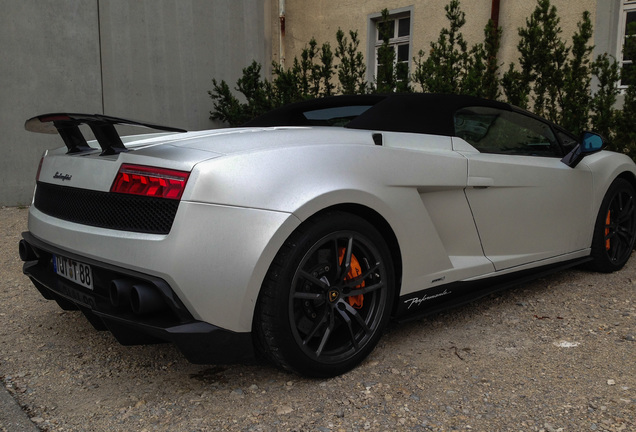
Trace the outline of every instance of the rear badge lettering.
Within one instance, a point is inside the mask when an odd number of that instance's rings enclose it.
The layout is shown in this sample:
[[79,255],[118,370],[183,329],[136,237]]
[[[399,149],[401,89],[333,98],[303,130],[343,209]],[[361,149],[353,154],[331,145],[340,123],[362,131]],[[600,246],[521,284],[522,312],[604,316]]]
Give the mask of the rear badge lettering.
[[72,177],[72,175],[60,173],[61,172],[56,172],[54,176],[52,177],[55,179],[60,179],[63,181],[68,180],[70,181]]
[[434,295],[428,296],[424,295],[423,297],[419,298],[415,298],[409,299],[404,301],[404,303],[408,305],[407,309],[409,309],[413,306],[419,306],[424,302],[433,299],[451,294],[451,292],[447,290],[445,290],[442,292]]

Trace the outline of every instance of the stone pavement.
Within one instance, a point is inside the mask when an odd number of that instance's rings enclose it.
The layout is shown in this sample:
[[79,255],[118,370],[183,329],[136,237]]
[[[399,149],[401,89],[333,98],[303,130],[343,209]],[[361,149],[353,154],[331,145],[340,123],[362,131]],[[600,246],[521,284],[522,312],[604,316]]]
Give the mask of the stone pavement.
[[3,385],[0,385],[0,431],[15,432],[38,432],[39,430],[8,392]]

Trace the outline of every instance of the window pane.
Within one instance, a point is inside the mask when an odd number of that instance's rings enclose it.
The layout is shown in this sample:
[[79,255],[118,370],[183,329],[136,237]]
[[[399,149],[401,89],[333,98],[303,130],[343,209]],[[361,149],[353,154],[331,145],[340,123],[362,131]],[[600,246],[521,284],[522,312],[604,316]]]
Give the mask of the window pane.
[[572,137],[562,132],[558,132],[557,134],[561,143],[562,147],[564,148],[566,153],[570,152],[573,148],[577,145],[578,141]]
[[409,45],[407,44],[401,44],[403,45],[398,45],[397,54],[397,61],[400,62],[408,62],[409,58]]
[[398,35],[398,37],[407,36],[410,34],[410,17],[406,17],[399,20]]
[[634,49],[632,45],[633,42],[629,40],[626,38],[625,42],[625,46],[623,50],[623,62],[630,62],[630,61],[634,60]]
[[397,68],[396,73],[398,81],[403,81],[408,79],[408,63],[401,62],[396,65]]
[[634,64],[632,63],[626,63],[622,65],[621,78],[621,85],[623,86],[627,86],[631,84],[635,84],[634,80],[634,76],[636,72],[634,69]]
[[395,20],[389,20],[391,21],[383,22],[379,22],[378,25],[378,40],[383,40],[383,37],[385,33],[385,31],[389,38],[389,39],[393,38],[395,33]]
[[631,11],[626,13],[625,36],[626,34],[627,36],[629,29],[629,25],[634,22],[636,22],[636,11]]
[[[380,57],[384,54],[386,56],[390,55],[390,51],[387,51],[385,54],[383,51],[383,46],[381,46],[376,49],[376,61],[378,65],[380,65],[385,64],[382,62],[386,59]],[[393,53],[393,58],[395,61],[395,45],[387,45],[387,50],[393,50],[394,54]]]
[[[631,11],[626,13],[625,33],[624,44],[622,55],[622,61],[630,61],[635,59],[636,55],[636,41],[633,35],[636,31],[636,11]],[[628,36],[631,32],[632,36]]]

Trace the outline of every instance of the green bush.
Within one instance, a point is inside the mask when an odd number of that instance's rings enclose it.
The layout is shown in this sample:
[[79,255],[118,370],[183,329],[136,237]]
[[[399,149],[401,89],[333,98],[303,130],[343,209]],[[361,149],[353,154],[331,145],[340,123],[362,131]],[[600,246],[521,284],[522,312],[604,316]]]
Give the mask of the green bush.
[[[367,83],[364,56],[360,51],[357,31],[338,30],[334,52],[329,43],[318,44],[313,37],[288,69],[272,62],[272,81],[262,77],[261,65],[256,62],[245,68],[234,89],[242,96],[236,97],[226,82],[212,79],[213,89],[208,92],[213,101],[214,108],[209,117],[236,126],[270,110],[288,103],[336,94],[359,94],[415,91],[466,94],[493,99],[502,97],[511,104],[528,109],[559,124],[575,133],[579,133],[591,127],[609,139],[609,149],[623,152],[636,159],[636,131],[632,123],[636,115],[636,67],[622,70],[610,55],[602,55],[591,61],[593,46],[589,44],[593,31],[589,12],[584,12],[569,46],[561,37],[560,18],[550,0],[537,0],[537,6],[522,28],[518,29],[519,36],[517,64],[511,63],[502,74],[497,59],[502,31],[490,21],[484,29],[484,42],[469,47],[461,32],[466,20],[465,13],[461,11],[459,0],[452,0],[445,8],[448,27],[442,29],[436,42],[431,42],[429,52],[420,51],[414,59],[414,70],[410,77],[403,64],[395,64],[395,49],[390,46],[387,22],[390,13],[384,8],[378,27],[383,43],[378,49],[378,69],[373,84]],[[623,110],[614,109],[620,91],[617,85],[620,79],[630,84],[625,91]],[[625,58],[636,58],[636,37],[628,37],[625,47]],[[636,34],[636,24],[629,28],[631,34]]]
[[335,65],[337,72],[338,80],[340,84],[338,90],[342,94],[364,94],[369,91],[366,79],[366,67],[363,54],[358,50],[359,42],[357,31],[349,31],[350,42],[340,28],[336,33],[337,46],[335,52],[335,56],[340,60],[340,64]]
[[[560,20],[557,15],[556,8],[550,5],[550,0],[538,0],[538,4],[534,11],[526,21],[526,27],[518,30],[520,38],[517,48],[519,53],[519,73],[512,64],[503,77],[503,88],[508,100],[523,108],[531,106],[534,112],[552,120],[556,119],[558,111],[559,94],[564,85],[564,68],[570,51],[560,37],[561,29],[559,25]],[[520,81],[511,88],[509,86],[514,80]]]
[[243,69],[242,77],[238,80],[235,90],[239,92],[243,95],[247,102],[243,103],[238,100],[232,93],[227,83],[223,79],[220,83],[213,79],[213,90],[208,92],[213,101],[214,109],[210,114],[210,118],[214,120],[220,120],[229,123],[230,126],[237,126],[244,123],[257,116],[272,109],[277,106],[275,94],[274,90],[271,84],[265,80],[261,79],[261,65],[254,60],[251,65]]
[[[213,101],[214,110],[210,112],[210,119],[223,121],[232,126],[238,126],[272,109],[291,103],[309,99],[334,95],[336,87],[333,81],[334,74],[339,79],[339,92],[365,93],[369,90],[364,78],[366,70],[362,54],[357,50],[359,43],[357,32],[350,32],[351,42],[346,38],[340,29],[337,35],[337,47],[334,55],[328,42],[319,47],[314,37],[302,51],[300,59],[294,58],[291,68],[285,69],[278,63],[272,62],[272,82],[263,77],[261,65],[254,61],[242,71],[242,77],[238,79],[235,90],[242,95],[243,102],[233,95],[228,84],[223,80],[219,82],[213,78],[213,89],[207,92]],[[341,59],[339,64],[334,66],[334,57]]]
[[616,121],[616,111],[614,107],[616,103],[619,90],[616,84],[620,78],[620,72],[617,62],[607,54],[603,54],[598,56],[591,66],[592,75],[596,77],[598,81],[598,87],[592,98],[591,105],[591,114],[590,118],[593,129],[605,137],[610,140],[610,149],[617,150],[613,140]]
[[459,0],[451,0],[450,4],[445,7],[449,28],[443,28],[440,32],[437,42],[431,43],[428,55],[422,50],[418,52],[418,57],[414,59],[415,65],[413,76],[413,81],[418,84],[423,92],[438,93],[461,94],[497,98],[499,84],[497,78],[498,65],[496,59],[501,33],[500,29],[495,29],[493,23],[489,22],[485,30],[485,44],[477,44],[469,49],[461,30],[466,21],[465,13],[461,11]]

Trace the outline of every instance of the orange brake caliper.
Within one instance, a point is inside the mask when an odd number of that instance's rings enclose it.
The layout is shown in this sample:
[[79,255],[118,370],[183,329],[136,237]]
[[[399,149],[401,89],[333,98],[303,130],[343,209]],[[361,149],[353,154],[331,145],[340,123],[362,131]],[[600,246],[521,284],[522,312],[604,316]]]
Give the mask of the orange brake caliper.
[[[344,280],[350,280],[356,278],[362,274],[362,269],[359,262],[356,257],[352,253],[351,258],[350,268],[348,273]],[[347,298],[348,303],[353,307],[360,310],[363,306],[363,299],[364,295],[360,294],[360,295],[351,296]],[[339,248],[339,264],[342,264],[344,257],[345,252],[345,248]],[[364,287],[365,285],[364,281],[359,285],[353,288],[359,289]]]
[[[606,223],[605,234],[606,238],[608,236],[610,232],[610,227],[609,229],[610,223],[610,213],[612,213],[608,210],[606,217]],[[606,239],[605,243],[605,247],[608,252],[610,249],[610,240],[608,239]]]

